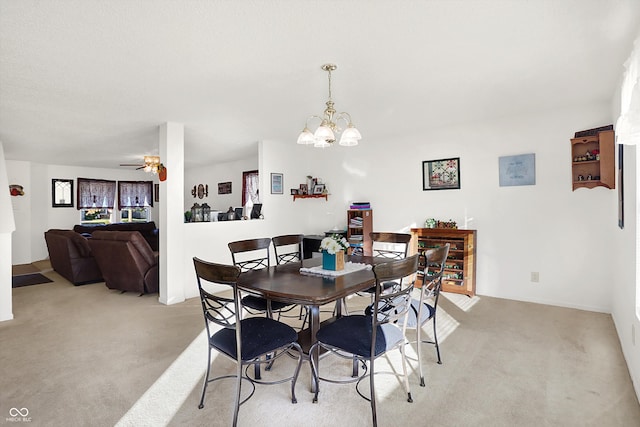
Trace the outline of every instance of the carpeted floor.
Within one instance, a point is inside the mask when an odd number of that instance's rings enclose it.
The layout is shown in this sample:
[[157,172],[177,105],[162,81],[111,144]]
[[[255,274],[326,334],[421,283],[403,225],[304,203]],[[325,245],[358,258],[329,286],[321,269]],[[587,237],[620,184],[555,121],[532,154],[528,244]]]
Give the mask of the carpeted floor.
[[12,276],[29,274],[38,273],[40,272],[40,269],[34,264],[19,264],[17,265],[13,265],[12,268]]
[[[14,320],[0,323],[0,379],[0,425],[13,408],[28,408],[31,425],[154,426],[230,426],[232,413],[231,383],[223,382],[209,390],[203,410],[197,408],[206,361],[206,345],[200,301],[194,298],[172,306],[159,305],[157,295],[121,294],[102,285],[77,288],[53,272],[46,274],[55,281],[45,286],[30,286],[13,289]],[[640,409],[610,316],[605,314],[485,297],[470,298],[445,294],[438,313],[443,365],[436,364],[434,348],[425,346],[427,387],[419,388],[415,360],[410,361],[410,381],[414,402],[408,403],[401,386],[390,374],[377,376],[379,426],[429,425],[434,426],[640,426]],[[298,403],[290,404],[289,385],[257,386],[255,395],[240,408],[239,426],[370,426],[370,404],[357,395],[352,385],[322,384],[318,403],[312,403],[309,365],[304,364],[296,390]],[[218,373],[232,373],[235,365],[223,357],[215,357],[211,368]],[[323,358],[322,372],[349,372],[350,366]],[[293,361],[282,357],[274,367],[273,374],[290,371]],[[396,355],[380,359],[379,370],[400,366]],[[349,300],[350,311],[356,310],[358,300]],[[407,353],[415,356],[414,346]]]

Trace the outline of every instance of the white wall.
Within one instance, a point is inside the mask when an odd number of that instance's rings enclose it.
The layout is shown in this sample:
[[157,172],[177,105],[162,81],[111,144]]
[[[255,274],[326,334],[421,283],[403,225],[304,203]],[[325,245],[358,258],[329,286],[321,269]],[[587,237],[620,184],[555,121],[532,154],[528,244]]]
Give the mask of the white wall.
[[[190,210],[194,203],[202,204],[206,203],[210,206],[212,210],[227,212],[230,207],[242,207],[243,172],[254,170],[258,170],[258,151],[256,151],[254,156],[248,157],[237,161],[221,163],[185,170],[184,211]],[[199,184],[208,185],[208,195],[200,199],[196,194],[195,198],[192,194],[193,188]],[[232,194],[218,195],[218,184],[224,182],[232,182]]]
[[[16,229],[12,237],[12,264],[22,264],[49,258],[44,237],[44,232],[51,228],[70,229],[80,222],[80,212],[76,209],[77,177],[112,180],[152,180],[157,183],[157,176],[140,171],[122,168],[114,169],[103,169],[55,165],[45,165],[28,162],[6,160],[9,183],[23,185],[25,190],[25,196],[11,197],[16,221]],[[74,179],[74,208],[52,208],[51,189],[52,179]],[[158,206],[155,202],[152,211],[152,217],[158,225]]]

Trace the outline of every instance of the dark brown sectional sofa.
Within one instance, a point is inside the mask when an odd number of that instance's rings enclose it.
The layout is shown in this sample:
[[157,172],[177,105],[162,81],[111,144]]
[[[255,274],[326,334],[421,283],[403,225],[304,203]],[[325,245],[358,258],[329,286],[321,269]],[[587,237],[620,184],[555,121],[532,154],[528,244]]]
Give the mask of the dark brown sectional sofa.
[[138,231],[149,244],[153,251],[158,251],[159,249],[158,230],[154,221],[148,222],[117,223],[107,224],[83,225],[75,225],[73,231],[86,235],[91,234],[95,231]]
[[103,225],[75,225],[73,230],[52,229],[45,232],[45,239],[53,269],[75,285],[105,281],[107,288],[144,293],[157,293],[159,280],[158,261],[158,231],[153,221],[146,223],[119,223]]
[[75,285],[99,282],[103,281],[102,273],[93,255],[87,239],[80,234],[70,230],[52,229],[44,232],[50,260],[53,269]]

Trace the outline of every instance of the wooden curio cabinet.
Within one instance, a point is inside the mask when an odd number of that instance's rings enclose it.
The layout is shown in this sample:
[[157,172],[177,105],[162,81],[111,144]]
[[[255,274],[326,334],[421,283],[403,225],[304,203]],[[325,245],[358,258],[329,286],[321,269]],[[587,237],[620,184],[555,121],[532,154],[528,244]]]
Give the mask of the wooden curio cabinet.
[[[422,253],[425,249],[440,247],[449,242],[450,248],[442,282],[442,291],[463,294],[470,296],[475,296],[476,266],[475,258],[476,252],[476,230],[447,229],[439,228],[411,228],[412,237],[411,248],[411,254]],[[419,276],[417,286],[421,286],[422,282]]]

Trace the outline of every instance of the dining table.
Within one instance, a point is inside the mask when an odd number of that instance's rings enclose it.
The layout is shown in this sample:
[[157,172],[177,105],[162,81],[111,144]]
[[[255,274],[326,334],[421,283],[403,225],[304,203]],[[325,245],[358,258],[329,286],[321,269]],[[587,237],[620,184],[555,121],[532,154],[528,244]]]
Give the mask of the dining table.
[[[322,264],[322,258],[316,257],[308,259],[241,273],[237,282],[238,286],[242,291],[261,296],[268,299],[301,305],[308,307],[310,320],[309,327],[298,332],[298,342],[301,346],[306,357],[313,358],[316,367],[318,364],[319,353],[309,354],[309,349],[316,341],[316,334],[320,327],[320,307],[326,304],[336,302],[336,309],[333,316],[322,323],[329,322],[342,315],[342,299],[350,295],[369,288],[375,284],[375,278],[371,268],[365,268],[337,276],[329,276],[300,272],[301,268],[309,268],[318,266]],[[368,256],[346,256],[346,264],[350,263],[365,264],[369,266],[388,261],[388,259]],[[312,377],[311,392],[315,391],[315,379]]]

